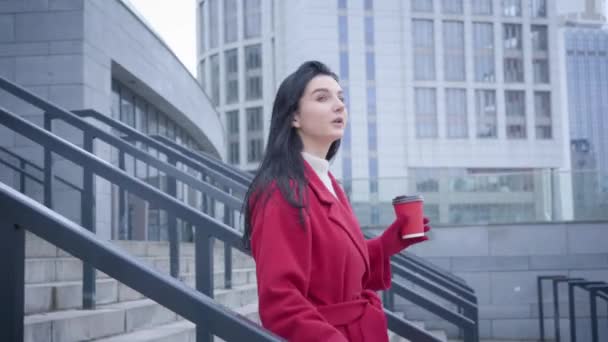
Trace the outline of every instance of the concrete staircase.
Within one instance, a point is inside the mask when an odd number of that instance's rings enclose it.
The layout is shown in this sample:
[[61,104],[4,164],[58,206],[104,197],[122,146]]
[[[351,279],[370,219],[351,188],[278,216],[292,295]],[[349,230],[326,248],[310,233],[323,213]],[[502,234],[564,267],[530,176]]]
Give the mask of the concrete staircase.
[[[82,262],[67,253],[29,233],[26,240],[26,256],[25,321],[24,342],[61,342],[84,341],[127,342],[137,341],[158,342],[195,342],[195,325],[123,284],[98,271],[96,280],[97,308],[93,310],[82,310]],[[221,242],[216,242],[214,249],[215,272],[214,277],[215,301],[236,311],[241,315],[259,323],[256,280],[253,259],[233,249],[233,290],[224,290],[224,250]],[[113,241],[120,248],[164,273],[169,273],[169,248],[167,242]],[[180,279],[190,286],[194,286],[194,246],[190,243],[183,243],[180,248]],[[447,341],[446,332],[439,330],[429,331],[443,341]],[[389,332],[390,342],[404,342],[408,340]],[[417,326],[424,328],[424,322],[414,322]]]
[[[106,341],[194,341],[194,325],[123,284],[100,272],[97,275],[97,308],[93,310],[82,310],[82,262],[33,235],[28,234],[26,245],[25,329],[23,341],[32,342]],[[228,307],[257,322],[257,293],[254,264],[252,259],[238,252],[233,251],[233,290],[223,290],[224,281],[223,266],[223,244],[217,242],[214,251],[216,272],[214,276],[215,298],[217,302]],[[114,243],[132,255],[165,273],[169,272],[169,248],[166,242],[113,241]],[[180,279],[194,287],[194,245],[183,243],[180,252],[181,267]]]

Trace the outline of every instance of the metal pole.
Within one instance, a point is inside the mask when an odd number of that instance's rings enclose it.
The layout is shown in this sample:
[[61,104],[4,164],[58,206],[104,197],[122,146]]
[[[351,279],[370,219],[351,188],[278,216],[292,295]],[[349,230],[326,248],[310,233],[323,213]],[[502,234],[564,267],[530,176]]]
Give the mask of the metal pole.
[[592,342],[599,342],[598,324],[597,309],[597,305],[595,293],[597,291],[594,289],[589,289],[590,310],[591,316],[591,324]]
[[553,283],[553,288],[554,320],[555,341],[560,342],[560,326],[559,322],[560,318],[559,311],[559,306],[558,299],[559,301],[558,288],[558,280],[554,280]]
[[[232,249],[231,245],[225,242],[224,245],[224,286],[227,290],[232,288]],[[233,220],[232,211],[225,203],[224,206],[224,223],[229,226],[235,228]],[[224,186],[224,190],[230,194],[230,189]]]
[[542,282],[542,278],[538,276],[537,281],[537,289],[538,299],[539,321],[540,341],[543,342],[545,341],[544,330],[544,322],[543,297]]
[[[96,232],[94,213],[95,204],[94,191],[94,176],[90,168],[85,164],[83,164],[83,190],[81,194],[81,217],[83,227],[94,233]],[[90,263],[83,262],[83,291],[82,295],[83,305],[83,309],[95,309],[96,304],[95,300],[96,294],[96,271]],[[90,133],[85,131],[84,134],[84,148],[88,153],[93,153],[93,137]]]
[[0,331],[0,341],[22,341],[24,332],[24,279],[25,257],[25,230],[22,228],[11,223],[10,218],[4,217],[0,222],[0,266],[0,273],[4,275],[4,281],[0,282],[0,321],[3,327]]
[[[50,149],[45,146],[44,149],[44,205],[49,208],[53,208],[52,201],[52,182],[53,178],[52,165],[52,153]],[[52,119],[51,114],[47,112],[44,116],[44,129],[50,132],[52,131]]]
[[[200,227],[195,228],[195,257],[196,279],[196,289],[211,298],[213,298],[213,244],[214,240]],[[213,338],[208,328],[202,325],[197,325],[196,330],[196,342],[212,342]]]
[[[170,275],[178,279],[180,270],[179,249],[180,249],[179,242],[179,238],[180,236],[177,225],[177,217],[173,211],[167,211],[168,219],[168,229],[170,261]],[[177,180],[173,177],[167,175],[167,193],[171,196],[175,198],[177,197]],[[175,159],[176,158],[168,157],[168,163],[177,168],[177,163]]]

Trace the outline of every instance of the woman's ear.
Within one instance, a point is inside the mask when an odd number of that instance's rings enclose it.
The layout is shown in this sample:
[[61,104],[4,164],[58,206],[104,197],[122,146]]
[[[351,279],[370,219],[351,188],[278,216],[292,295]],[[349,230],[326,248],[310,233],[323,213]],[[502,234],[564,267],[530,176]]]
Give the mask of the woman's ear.
[[295,112],[292,121],[292,127],[296,128],[300,128],[300,120],[299,113],[297,112]]

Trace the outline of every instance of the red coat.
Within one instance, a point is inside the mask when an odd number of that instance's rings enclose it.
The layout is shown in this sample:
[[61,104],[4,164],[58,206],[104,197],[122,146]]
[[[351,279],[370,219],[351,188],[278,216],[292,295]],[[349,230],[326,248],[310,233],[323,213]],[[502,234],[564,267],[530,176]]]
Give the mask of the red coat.
[[305,162],[308,181],[308,209],[304,228],[299,222],[298,210],[292,207],[274,187],[265,206],[256,206],[252,216],[252,251],[256,264],[259,301],[259,313],[263,326],[290,341],[357,342],[361,341],[378,342],[388,341],[386,319],[380,300],[374,291],[389,288],[391,276],[389,256],[385,256],[379,240],[365,240],[347,198],[331,174],[330,176],[337,198],[332,195],[309,165]]

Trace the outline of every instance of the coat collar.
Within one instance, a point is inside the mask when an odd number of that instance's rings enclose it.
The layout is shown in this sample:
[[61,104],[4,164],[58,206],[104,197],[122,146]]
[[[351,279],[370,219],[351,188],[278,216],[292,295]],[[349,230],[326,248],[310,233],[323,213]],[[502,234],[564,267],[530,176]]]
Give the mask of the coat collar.
[[359,224],[341,187],[330,172],[329,176],[336,195],[336,197],[330,192],[307,161],[303,160],[306,168],[305,173],[309,182],[309,186],[318,199],[324,206],[328,207],[328,217],[344,231],[355,245],[363,258],[366,266],[366,270],[369,271],[369,257],[366,243],[360,230]]

